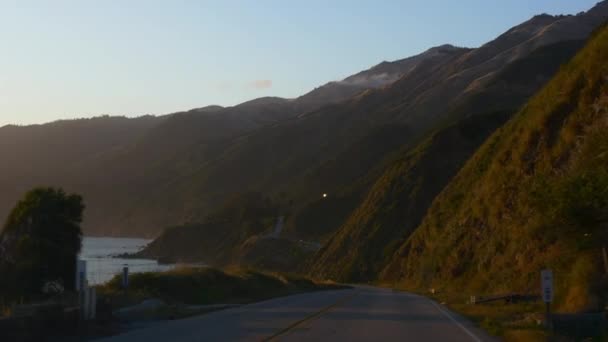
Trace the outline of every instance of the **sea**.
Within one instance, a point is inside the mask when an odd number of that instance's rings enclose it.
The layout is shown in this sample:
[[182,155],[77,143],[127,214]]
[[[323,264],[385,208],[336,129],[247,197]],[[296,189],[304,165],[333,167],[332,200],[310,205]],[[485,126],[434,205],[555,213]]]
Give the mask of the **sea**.
[[106,282],[116,275],[122,273],[123,267],[127,266],[130,273],[161,271],[166,271],[175,267],[175,265],[167,264],[159,264],[156,260],[144,259],[129,259],[121,258],[118,256],[127,253],[134,253],[144,248],[152,240],[132,238],[89,237],[84,237],[80,258],[81,260],[85,260],[87,264],[87,280],[90,285],[98,285]]

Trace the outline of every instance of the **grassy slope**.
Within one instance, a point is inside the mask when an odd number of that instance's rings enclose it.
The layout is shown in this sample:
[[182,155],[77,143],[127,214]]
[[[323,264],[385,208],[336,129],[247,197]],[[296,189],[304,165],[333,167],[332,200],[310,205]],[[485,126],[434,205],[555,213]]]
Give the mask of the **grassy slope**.
[[415,149],[409,152],[400,160],[390,166],[376,182],[364,201],[348,219],[343,226],[330,240],[317,257],[311,273],[346,281],[366,281],[376,277],[387,257],[391,256],[401,241],[395,238],[406,236],[416,227],[427,208],[435,196],[458,170],[461,164],[496,126],[505,121],[506,113],[498,113],[475,117],[438,132]]
[[195,305],[245,303],[281,296],[310,291],[328,289],[336,289],[341,287],[335,285],[316,283],[308,279],[290,275],[243,270],[224,271],[211,268],[182,268],[166,272],[150,273],[140,273],[131,275],[128,294],[121,290],[121,279],[118,275],[105,285],[98,287],[100,296],[110,298],[116,306],[134,305],[147,298],[159,298],[168,303],[173,303]]
[[[419,224],[432,201],[458,171],[466,161],[491,133],[505,122],[518,106],[522,104],[558,70],[560,65],[571,59],[583,44],[579,41],[570,41],[555,44],[539,49],[526,58],[514,63],[501,72],[494,80],[479,92],[467,97],[449,116],[453,118],[466,117],[440,129],[413,149],[404,149],[401,157],[385,169],[362,202],[316,258],[311,273],[345,281],[367,281],[375,278],[399,246]],[[466,115],[482,110],[494,112],[468,116]]]
[[[323,240],[342,226],[316,261],[313,274],[349,281],[374,279],[396,248],[419,223],[431,202],[486,137],[506,121],[514,106],[521,104],[555,72],[560,64],[570,58],[582,46],[579,41],[559,43],[539,49],[526,58],[507,67],[494,81],[477,93],[471,95],[449,116],[462,117],[478,108],[500,111],[471,116],[441,129],[413,150],[409,150],[407,144],[402,149],[405,156],[398,159],[384,150],[395,149],[407,139],[408,126],[398,125],[386,126],[357,143],[340,157],[327,163],[305,177],[305,181],[293,183],[294,190],[305,183],[307,188],[294,191],[300,193],[317,194],[318,199],[298,208],[282,208],[280,214],[288,217],[285,234],[311,240]],[[311,251],[287,240],[263,240],[255,237],[263,231],[247,232],[244,228],[254,217],[231,220],[230,210],[225,210],[227,220],[203,220],[201,224],[194,224],[165,231],[142,255],[174,261],[202,261],[216,265],[222,265],[245,262],[249,266],[283,270],[302,265],[311,255]],[[272,226],[276,213],[261,211],[268,228]],[[375,186],[364,202],[360,204],[369,188],[376,181]],[[321,198],[320,193],[329,190],[329,198]],[[375,165],[365,176],[364,166]],[[279,202],[290,202],[289,197],[279,198]],[[274,253],[264,253],[269,247]],[[351,216],[352,211],[358,207],[357,211]],[[350,220],[342,225],[350,215]]]
[[269,233],[274,225],[279,214],[278,206],[269,199],[258,193],[249,192],[236,195],[226,201],[218,211],[206,218],[203,222],[174,227],[167,229],[156,239],[142,251],[135,256],[159,259],[163,261],[180,262],[203,262],[215,265],[225,265],[231,263],[233,257],[238,251],[239,246],[252,236]]
[[493,135],[470,160],[450,184],[435,200],[419,228],[401,247],[383,273],[383,278],[409,287],[469,290],[474,293],[514,291],[537,292],[540,268],[551,267],[556,273],[558,306],[563,310],[596,310],[605,299],[606,285],[602,281],[600,246],[606,243],[606,220],[608,216],[608,71],[608,27],[597,32],[584,49],[539,93],[507,124]]

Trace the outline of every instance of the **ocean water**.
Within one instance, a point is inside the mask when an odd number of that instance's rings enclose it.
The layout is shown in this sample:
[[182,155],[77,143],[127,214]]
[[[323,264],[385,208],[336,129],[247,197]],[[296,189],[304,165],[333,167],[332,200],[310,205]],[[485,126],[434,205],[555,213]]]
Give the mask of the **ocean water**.
[[89,237],[84,237],[80,259],[87,261],[87,279],[90,285],[96,285],[104,283],[108,281],[114,276],[121,273],[124,266],[128,266],[130,273],[157,271],[164,271],[169,270],[175,267],[174,265],[161,265],[156,260],[142,259],[126,259],[115,256],[126,253],[133,253],[142,249],[150,240],[143,239],[123,238]]

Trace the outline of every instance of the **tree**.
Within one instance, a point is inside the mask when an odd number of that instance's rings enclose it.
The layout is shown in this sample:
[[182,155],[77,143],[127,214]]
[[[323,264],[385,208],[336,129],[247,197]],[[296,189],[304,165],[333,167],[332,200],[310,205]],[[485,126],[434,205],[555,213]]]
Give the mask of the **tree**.
[[81,249],[82,233],[80,225],[82,221],[84,206],[82,197],[75,194],[66,194],[63,190],[54,188],[37,188],[28,192],[10,213],[2,231],[0,235],[0,279],[5,297],[30,298],[41,294],[43,286],[49,281],[58,282],[67,290],[75,289],[75,276],[76,258]]

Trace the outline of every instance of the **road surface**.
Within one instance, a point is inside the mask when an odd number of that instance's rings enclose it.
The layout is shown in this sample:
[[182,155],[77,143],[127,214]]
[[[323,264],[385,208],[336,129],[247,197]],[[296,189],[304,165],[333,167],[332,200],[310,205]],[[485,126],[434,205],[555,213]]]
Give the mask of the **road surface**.
[[316,292],[280,298],[177,321],[164,322],[145,328],[109,338],[104,341],[251,341],[455,341],[460,342],[491,341],[492,339],[466,321],[426,298],[412,294],[368,287],[358,287],[350,290],[328,291]]

